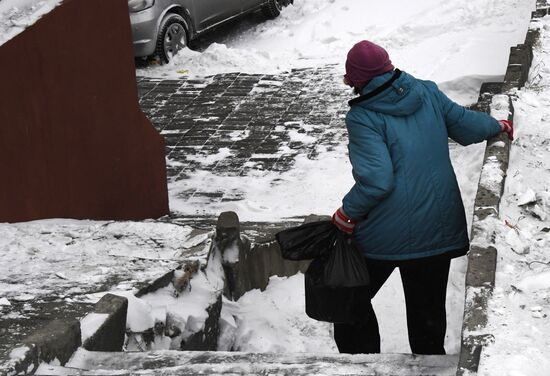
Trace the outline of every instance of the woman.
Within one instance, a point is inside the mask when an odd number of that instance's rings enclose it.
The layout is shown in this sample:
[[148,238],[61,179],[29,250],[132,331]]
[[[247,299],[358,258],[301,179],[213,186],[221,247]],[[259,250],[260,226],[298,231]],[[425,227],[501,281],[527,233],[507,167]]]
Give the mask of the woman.
[[[465,255],[469,248],[466,219],[458,184],[450,161],[448,143],[449,137],[463,146],[489,139],[503,131],[513,138],[513,125],[506,120],[498,121],[486,114],[467,110],[446,97],[433,82],[419,80],[394,68],[385,49],[371,42],[363,41],[356,44],[347,54],[345,82],[361,95],[350,102],[351,108],[346,118],[349,141],[349,152],[355,184],[343,199],[343,206],[336,211],[332,218],[334,224],[341,230],[352,235],[357,246],[366,258],[371,280],[371,300],[396,267],[400,270],[405,295],[409,341],[413,354],[445,354],[444,343],[446,325],[445,296],[451,258]],[[334,337],[341,353],[380,353],[380,339],[378,325],[374,311],[370,308],[370,314],[361,322],[350,324],[335,324]]]

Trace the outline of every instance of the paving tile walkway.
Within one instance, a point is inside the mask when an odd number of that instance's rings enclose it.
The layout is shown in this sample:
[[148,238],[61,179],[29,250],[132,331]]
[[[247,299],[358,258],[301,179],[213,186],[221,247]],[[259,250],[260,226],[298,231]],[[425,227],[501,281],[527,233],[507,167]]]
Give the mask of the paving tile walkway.
[[[184,79],[180,80],[138,78],[138,83],[141,107],[165,139],[169,182],[187,179],[197,170],[204,170],[215,175],[228,176],[240,176],[263,171],[285,172],[291,169],[297,155],[303,154],[312,159],[316,157],[321,144],[329,148],[341,144],[345,136],[344,121],[349,93],[343,85],[337,70],[332,65],[320,68],[296,70],[278,75],[227,74],[210,77],[203,80]],[[178,193],[178,198],[184,200],[196,199],[202,196],[209,202],[239,200],[244,197],[238,189],[220,187],[203,191],[195,187]]]

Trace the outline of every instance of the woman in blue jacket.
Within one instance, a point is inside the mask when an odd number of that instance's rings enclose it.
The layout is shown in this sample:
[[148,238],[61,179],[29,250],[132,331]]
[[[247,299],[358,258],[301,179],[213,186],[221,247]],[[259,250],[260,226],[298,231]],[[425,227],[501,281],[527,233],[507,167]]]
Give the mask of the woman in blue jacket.
[[[498,121],[486,114],[468,110],[447,98],[433,82],[419,80],[394,68],[385,49],[371,42],[363,41],[355,45],[347,55],[345,80],[360,96],[350,101],[351,108],[346,118],[349,141],[349,152],[355,184],[343,199],[343,205],[333,216],[333,221],[342,231],[353,235],[354,242],[366,258],[371,280],[371,300],[396,267],[400,270],[405,295],[409,341],[413,354],[445,354],[444,345],[446,326],[446,289],[451,258],[465,255],[469,248],[466,219],[459,188],[449,155],[448,137],[463,145],[485,141],[505,130],[512,139],[513,129],[509,121]],[[362,322],[350,324],[335,324],[334,337],[341,353],[380,353],[380,336],[375,314],[371,307],[369,316]]]

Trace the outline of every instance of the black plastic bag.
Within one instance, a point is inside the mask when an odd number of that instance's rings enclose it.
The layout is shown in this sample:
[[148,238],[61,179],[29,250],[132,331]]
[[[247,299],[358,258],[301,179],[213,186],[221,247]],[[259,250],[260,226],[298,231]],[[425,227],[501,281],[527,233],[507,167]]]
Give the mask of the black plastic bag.
[[319,221],[310,223],[284,230],[276,234],[276,238],[281,248],[283,258],[294,261],[314,259],[328,253],[331,249],[331,245],[335,235],[338,230],[330,221]]
[[372,309],[369,290],[369,275],[365,259],[352,243],[351,238],[339,230],[329,221],[322,221],[308,224],[276,234],[283,253],[287,258],[298,260],[306,256],[316,257],[311,263],[305,274],[305,296],[306,314],[313,319],[335,323],[352,323],[365,321]]

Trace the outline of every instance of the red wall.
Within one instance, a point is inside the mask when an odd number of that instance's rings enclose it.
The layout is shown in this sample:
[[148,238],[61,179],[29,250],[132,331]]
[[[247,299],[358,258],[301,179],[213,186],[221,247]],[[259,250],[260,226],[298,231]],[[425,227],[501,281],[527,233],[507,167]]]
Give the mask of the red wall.
[[168,214],[168,201],[163,140],[139,108],[127,0],[65,0],[62,4],[23,32],[0,47],[0,222],[13,222],[55,217],[101,219],[140,219]]

